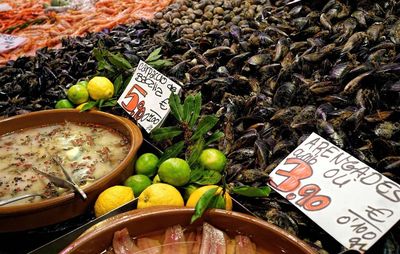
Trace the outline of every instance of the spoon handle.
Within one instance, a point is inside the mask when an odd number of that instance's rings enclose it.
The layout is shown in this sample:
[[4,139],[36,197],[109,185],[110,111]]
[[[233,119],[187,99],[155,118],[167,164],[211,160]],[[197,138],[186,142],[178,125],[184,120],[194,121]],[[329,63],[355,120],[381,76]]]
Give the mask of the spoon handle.
[[41,197],[43,195],[37,194],[27,194],[23,195],[12,198],[4,200],[0,200],[0,206],[1,206],[11,203],[24,199],[32,197],[39,196]]

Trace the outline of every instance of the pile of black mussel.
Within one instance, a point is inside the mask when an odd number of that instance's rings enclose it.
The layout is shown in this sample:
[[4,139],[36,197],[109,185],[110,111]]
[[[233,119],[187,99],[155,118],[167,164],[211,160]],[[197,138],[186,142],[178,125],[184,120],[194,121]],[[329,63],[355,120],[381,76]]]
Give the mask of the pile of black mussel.
[[[161,71],[184,87],[185,95],[201,91],[203,95],[203,113],[214,113],[221,117],[219,128],[226,134],[218,146],[228,155],[227,182],[232,185],[264,185],[275,166],[311,133],[316,132],[391,179],[400,184],[400,2],[395,0],[381,1],[358,1],[332,0],[328,1],[210,0],[182,1],[175,3],[156,15],[154,21],[143,21],[135,25],[121,25],[110,31],[90,34],[82,38],[68,38],[63,40],[63,49],[40,49],[36,56],[20,58],[0,68],[0,115],[5,117],[37,110],[53,108],[56,101],[65,96],[65,90],[76,81],[96,74],[96,61],[91,51],[101,44],[112,52],[120,52],[134,64],[143,59],[154,49],[162,45],[164,58],[172,59],[175,65]],[[240,199],[240,201],[258,216],[302,238],[322,253],[338,253],[343,249],[336,241],[279,195],[272,193],[268,198],[256,199]],[[398,222],[368,253],[400,253],[400,225]],[[116,113],[123,114],[120,109],[112,109]]]

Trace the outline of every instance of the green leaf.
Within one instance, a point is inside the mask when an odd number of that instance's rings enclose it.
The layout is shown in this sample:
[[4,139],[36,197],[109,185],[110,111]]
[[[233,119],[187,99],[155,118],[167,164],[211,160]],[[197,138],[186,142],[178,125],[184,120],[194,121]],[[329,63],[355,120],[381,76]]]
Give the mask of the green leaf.
[[151,138],[156,141],[161,141],[163,140],[172,138],[177,136],[181,134],[182,132],[182,131],[179,127],[173,126],[171,127],[166,127],[158,128],[154,129],[151,133]]
[[105,69],[105,64],[107,64],[103,61],[99,61],[101,62],[98,62],[97,67],[97,71],[99,72]]
[[[110,64],[108,62],[104,61],[104,69],[110,72],[114,73],[115,71],[114,67]],[[108,76],[110,76],[109,74]]]
[[117,105],[117,99],[108,99],[107,102],[106,100],[102,106],[103,108],[106,107],[115,107],[113,106]]
[[193,168],[192,168],[190,176],[190,182],[193,183],[201,179],[204,173],[204,168],[200,166],[195,165],[197,166]]
[[248,197],[267,197],[270,193],[271,192],[271,188],[267,186],[258,187],[246,186],[237,186],[232,189],[232,192],[236,194]]
[[172,66],[173,64],[174,63],[166,59],[158,59],[160,60],[150,61],[152,62],[147,62],[147,64],[149,64],[151,66],[156,69],[160,69],[164,67]]
[[40,19],[36,19],[31,23],[34,24],[40,24],[44,23],[47,19],[43,18],[38,18]]
[[[121,88],[122,91],[124,91],[126,87],[127,87],[130,82],[132,78],[132,76],[128,76],[130,77],[127,77],[123,83],[122,87]],[[122,94],[122,93],[123,92],[119,93]]]
[[117,96],[120,90],[123,83],[123,78],[121,74],[114,80],[114,96]]
[[216,184],[220,181],[222,177],[220,173],[216,171],[210,170],[204,170],[200,179],[194,181],[192,182],[201,185],[209,185]]
[[203,150],[205,141],[204,140],[203,138],[199,138],[193,145],[188,148],[189,152],[189,154],[187,158],[186,159],[188,163],[191,167],[196,163],[201,154]]
[[160,47],[156,49],[152,52],[150,54],[146,59],[145,62],[149,62],[154,61],[160,58],[161,56],[160,54],[162,47]]
[[193,113],[194,108],[194,104],[195,100],[194,96],[190,95],[188,96],[187,96],[184,102],[183,109],[183,115],[182,120],[187,123],[189,123],[189,121]]
[[183,109],[183,107],[182,107],[179,95],[172,93],[171,94],[169,98],[169,103],[171,110],[171,112],[175,117],[178,121],[182,121]]
[[52,0],[51,2],[51,6],[59,7],[69,5],[69,2],[65,0]]
[[201,119],[196,130],[191,138],[191,140],[195,140],[201,137],[214,127],[218,121],[218,118],[215,116],[211,115],[207,115]]
[[107,55],[107,59],[111,62],[110,63],[119,68],[127,70],[132,69],[132,65],[130,64],[128,60],[124,59],[126,58],[121,55],[123,54],[113,54],[109,52]]
[[107,55],[106,51],[99,48],[95,48],[94,50],[93,48],[93,54],[98,63],[97,66],[97,71],[106,70],[112,70],[113,72],[113,68],[112,67],[105,58],[106,54]]
[[193,113],[189,121],[189,126],[192,127],[194,126],[199,117],[201,109],[201,103],[202,101],[201,94],[200,92],[196,94],[194,98],[194,102]]
[[100,99],[100,101],[99,99],[97,104],[100,110],[102,108],[105,101],[104,99]]
[[94,107],[98,104],[98,101],[90,101],[86,103],[83,107],[80,112],[82,112],[90,109]]
[[214,196],[218,188],[219,187],[215,187],[206,191],[200,198],[197,203],[195,207],[195,212],[192,217],[191,219],[191,223],[192,223],[201,217],[208,207]]
[[217,195],[214,196],[210,202],[208,206],[208,208],[226,209],[226,203],[225,199],[222,195],[222,192],[221,194]]
[[177,157],[182,151],[184,147],[184,141],[181,141],[167,148],[164,152],[159,161],[158,165],[159,165],[166,160],[173,157]]
[[210,136],[205,144],[205,146],[207,146],[217,141],[223,137],[224,137],[224,133],[220,131],[217,131],[215,132]]
[[94,48],[93,50],[93,54],[97,61],[97,62],[101,63],[99,62],[103,62],[105,61],[104,57],[103,50],[102,50],[98,48]]

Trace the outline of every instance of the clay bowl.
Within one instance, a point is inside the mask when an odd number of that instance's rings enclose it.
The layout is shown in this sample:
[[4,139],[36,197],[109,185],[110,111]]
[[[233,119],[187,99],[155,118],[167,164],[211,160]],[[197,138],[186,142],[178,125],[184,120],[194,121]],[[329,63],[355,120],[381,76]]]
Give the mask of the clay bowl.
[[[110,246],[111,246],[114,232],[122,229],[126,227],[129,231],[131,236],[138,236],[159,231],[171,226],[179,224],[185,227],[189,225],[191,217],[194,212],[194,208],[166,207],[152,207],[154,208],[139,209],[118,215],[111,218],[90,229],[64,249],[60,254],[67,254],[100,253]],[[258,247],[269,251],[268,253],[305,254],[317,254],[314,250],[305,243],[281,229],[260,219],[242,213],[213,209],[206,212],[203,217],[190,227],[200,226],[205,221],[218,228],[224,230],[232,236],[239,234],[248,235]]]
[[59,109],[55,110],[46,110],[8,118],[0,121],[0,136],[7,133],[18,130],[68,121],[73,122],[98,124],[115,129],[130,139],[131,146],[127,156],[115,169],[108,174],[87,187],[83,188],[88,197],[84,202],[80,197],[72,193],[30,204],[25,204],[0,207],[0,232],[13,232],[27,230],[58,223],[77,216],[92,208],[95,201],[100,192],[113,185],[119,184],[132,174],[133,166],[137,151],[141,145],[143,138],[140,129],[128,119],[98,111],[82,112],[72,109]]

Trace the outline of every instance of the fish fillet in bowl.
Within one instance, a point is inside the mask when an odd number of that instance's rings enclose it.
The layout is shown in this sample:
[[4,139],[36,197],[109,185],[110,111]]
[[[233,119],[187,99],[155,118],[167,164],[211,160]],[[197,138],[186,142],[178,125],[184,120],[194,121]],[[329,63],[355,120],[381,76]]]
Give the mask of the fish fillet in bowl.
[[90,229],[59,253],[64,254],[97,253],[117,254],[128,253],[197,254],[228,254],[232,253],[239,254],[274,254],[278,253],[293,254],[317,254],[314,250],[305,243],[281,229],[260,219],[241,213],[216,209],[209,210],[198,220],[194,224],[190,224],[191,218],[194,212],[194,208],[170,207],[161,207],[161,206],[135,210],[112,217]]

